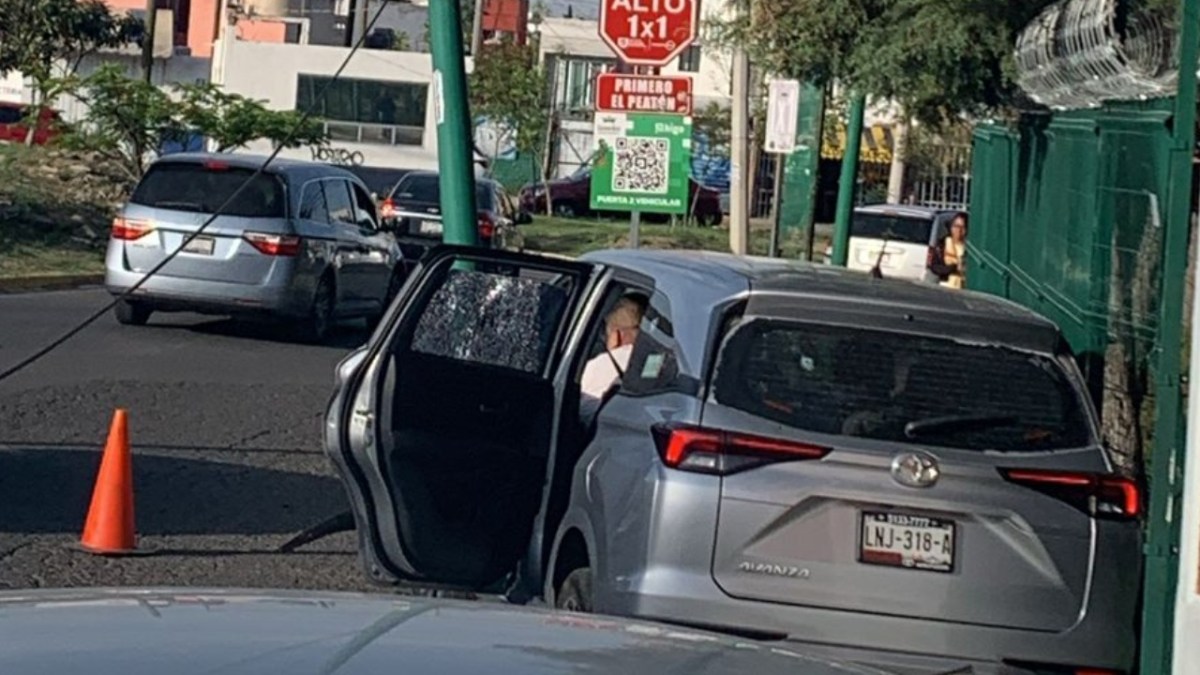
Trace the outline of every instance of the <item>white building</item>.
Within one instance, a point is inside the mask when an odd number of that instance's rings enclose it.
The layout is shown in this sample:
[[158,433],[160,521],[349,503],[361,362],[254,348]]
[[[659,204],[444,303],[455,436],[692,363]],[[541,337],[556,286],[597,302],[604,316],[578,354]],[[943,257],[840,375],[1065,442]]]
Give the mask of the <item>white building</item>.
[[[279,110],[309,110],[313,116],[323,119],[330,137],[329,150],[318,155],[314,149],[284,149],[280,156],[386,168],[437,169],[437,147],[432,62],[429,53],[361,49],[355,53],[340,77],[330,85],[332,77],[349,53],[349,48],[339,47],[234,41],[222,52],[218,46],[218,65],[214,69],[214,82],[222,83],[226,91],[263,101],[268,108]],[[273,149],[269,141],[258,141],[245,150],[267,154]]]

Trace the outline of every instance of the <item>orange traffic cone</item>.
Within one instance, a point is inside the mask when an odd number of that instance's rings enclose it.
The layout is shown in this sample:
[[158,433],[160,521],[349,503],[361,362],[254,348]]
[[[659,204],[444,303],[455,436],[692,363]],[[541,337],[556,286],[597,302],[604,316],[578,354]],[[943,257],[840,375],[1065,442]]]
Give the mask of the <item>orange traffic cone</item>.
[[110,555],[126,554],[135,552],[136,546],[132,470],[132,464],[127,425],[127,415],[125,409],[116,409],[113,418],[80,543],[82,549],[95,554]]

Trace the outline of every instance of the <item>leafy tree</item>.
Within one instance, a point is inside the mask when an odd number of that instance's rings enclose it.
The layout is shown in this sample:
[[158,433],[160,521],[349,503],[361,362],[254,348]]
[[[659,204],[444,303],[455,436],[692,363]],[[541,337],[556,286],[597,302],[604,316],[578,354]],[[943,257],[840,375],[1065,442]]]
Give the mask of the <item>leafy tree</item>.
[[723,106],[715,102],[711,102],[704,108],[696,110],[693,116],[693,134],[704,137],[707,141],[709,149],[716,152],[723,151],[727,153],[730,145],[732,125],[731,116],[731,109],[727,106]]
[[101,49],[119,47],[139,40],[145,32],[141,20],[112,13],[102,0],[0,0],[0,74],[18,71],[33,81],[36,101],[52,100],[57,92],[52,86],[55,79],[75,72],[83,58]]
[[322,144],[328,139],[322,121],[311,117],[305,118],[300,111],[281,111],[268,109],[262,102],[224,91],[220,87],[209,82],[178,85],[178,117],[183,127],[197,132],[214,142],[218,152],[227,152],[241,148],[258,139],[268,139],[274,144],[291,148]]
[[499,44],[490,44],[485,46],[468,79],[468,88],[472,113],[476,118],[485,117],[501,130],[501,141],[506,142],[511,140],[520,153],[536,152],[542,148],[548,116],[545,103],[547,79],[532,48],[506,41]]
[[724,44],[745,46],[754,62],[770,73],[827,84],[832,83],[876,97],[895,100],[917,119],[935,126],[960,113],[981,113],[1016,104],[1022,100],[1016,87],[1013,53],[1017,33],[1053,0],[1015,0],[1009,3],[992,0],[739,0],[745,10],[732,19],[712,21],[708,28],[711,40]]
[[55,83],[57,87],[72,94],[88,105],[85,121],[70,130],[63,142],[72,147],[96,152],[116,162],[134,179],[142,176],[149,160],[155,157],[166,142],[183,140],[192,132],[213,140],[221,152],[237,149],[256,139],[267,139],[287,147],[299,147],[324,143],[326,139],[324,128],[318,120],[304,120],[296,111],[271,111],[260,102],[225,92],[210,83],[179,86],[172,92],[126,76],[120,67],[110,65],[102,67],[86,78],[71,77]]

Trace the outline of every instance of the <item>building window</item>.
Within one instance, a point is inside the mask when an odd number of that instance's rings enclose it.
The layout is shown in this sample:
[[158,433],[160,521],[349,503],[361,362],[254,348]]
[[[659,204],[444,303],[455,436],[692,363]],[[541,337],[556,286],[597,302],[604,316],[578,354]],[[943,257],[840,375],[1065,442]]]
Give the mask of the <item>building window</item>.
[[553,100],[557,109],[571,116],[592,112],[595,105],[595,81],[598,74],[611,69],[616,63],[612,60],[548,57],[549,69],[552,74]]
[[699,72],[701,60],[701,47],[697,44],[693,44],[685,49],[680,55],[679,72]]
[[332,140],[391,145],[423,145],[428,85],[423,83],[395,82],[342,78],[332,82],[330,76],[302,75],[298,76],[296,110],[311,110],[313,115],[322,118]]

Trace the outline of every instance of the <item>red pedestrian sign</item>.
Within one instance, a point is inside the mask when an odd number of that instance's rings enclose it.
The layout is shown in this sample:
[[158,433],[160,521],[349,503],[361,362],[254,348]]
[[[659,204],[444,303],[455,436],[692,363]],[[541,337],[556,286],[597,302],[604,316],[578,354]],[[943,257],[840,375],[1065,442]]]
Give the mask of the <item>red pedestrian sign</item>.
[[696,38],[698,26],[697,0],[600,0],[599,32],[601,37],[624,62],[635,65],[662,66],[667,64],[691,44]]
[[597,78],[596,110],[603,112],[623,112],[662,113],[688,116],[692,114],[692,82],[689,76],[655,76],[609,73],[600,73]]

